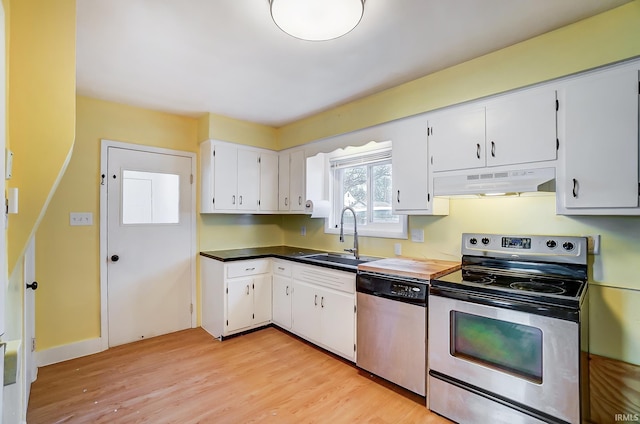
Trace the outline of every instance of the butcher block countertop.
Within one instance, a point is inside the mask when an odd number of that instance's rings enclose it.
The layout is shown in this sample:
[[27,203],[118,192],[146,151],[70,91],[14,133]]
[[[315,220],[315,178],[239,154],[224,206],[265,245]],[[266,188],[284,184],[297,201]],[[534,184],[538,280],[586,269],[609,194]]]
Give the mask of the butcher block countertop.
[[452,261],[433,259],[417,259],[397,257],[393,258],[383,259],[358,265],[358,271],[365,271],[402,276],[427,280],[435,279],[441,276],[460,269],[462,264],[458,261]]

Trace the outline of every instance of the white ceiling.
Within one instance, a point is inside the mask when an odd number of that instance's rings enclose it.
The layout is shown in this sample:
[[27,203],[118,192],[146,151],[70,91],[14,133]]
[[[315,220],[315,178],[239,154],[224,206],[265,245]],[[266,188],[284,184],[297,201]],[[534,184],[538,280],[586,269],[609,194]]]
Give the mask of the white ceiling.
[[359,26],[344,37],[324,42],[311,42],[295,39],[281,32],[271,20],[268,0],[77,0],[77,92],[81,95],[190,116],[197,116],[208,112],[277,127],[502,48],[623,4],[630,0],[366,0],[364,16]]

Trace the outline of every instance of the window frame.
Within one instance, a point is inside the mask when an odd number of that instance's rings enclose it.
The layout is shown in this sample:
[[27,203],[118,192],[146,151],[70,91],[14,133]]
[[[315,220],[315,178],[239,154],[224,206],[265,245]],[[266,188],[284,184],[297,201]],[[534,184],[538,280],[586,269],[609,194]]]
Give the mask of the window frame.
[[[328,190],[331,209],[329,217],[325,219],[325,234],[340,234],[340,213],[343,207],[341,199],[343,188],[338,174],[342,175],[342,172],[335,172],[350,166],[343,164],[351,162],[357,167],[358,162],[371,168],[382,163],[392,165],[392,141],[373,142],[363,146],[337,150],[327,155],[325,165],[327,177],[329,184]],[[367,195],[369,202],[367,209],[367,225],[358,225],[358,235],[364,237],[408,239],[408,216],[395,213],[399,218],[399,223],[373,223],[373,217],[372,200],[373,194],[371,190],[373,183],[372,174],[368,173],[367,178]],[[345,222],[344,229],[347,235],[353,234],[353,225]],[[335,163],[343,163],[336,168]],[[384,158],[380,158],[386,154]]]

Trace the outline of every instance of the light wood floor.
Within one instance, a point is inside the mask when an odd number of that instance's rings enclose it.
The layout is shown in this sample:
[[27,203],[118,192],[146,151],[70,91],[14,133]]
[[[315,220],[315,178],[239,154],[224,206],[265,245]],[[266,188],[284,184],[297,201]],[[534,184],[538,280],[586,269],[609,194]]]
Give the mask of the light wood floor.
[[27,419],[29,424],[47,423],[249,423],[253,422],[290,423],[418,423],[441,424],[449,421],[426,410],[423,398],[369,375],[353,365],[276,328],[269,328],[220,342],[201,329],[197,328],[121,346],[93,355],[40,368],[37,380],[32,387]]

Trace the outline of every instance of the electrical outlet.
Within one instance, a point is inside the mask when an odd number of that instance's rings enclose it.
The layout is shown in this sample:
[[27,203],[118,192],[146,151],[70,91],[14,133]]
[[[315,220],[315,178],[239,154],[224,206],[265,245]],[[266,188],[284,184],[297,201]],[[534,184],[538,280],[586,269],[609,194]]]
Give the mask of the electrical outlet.
[[89,226],[93,225],[93,218],[92,213],[89,212],[85,213],[70,213],[70,226]]
[[586,236],[587,238],[587,244],[588,254],[599,255],[600,253],[600,240],[601,236],[599,234],[597,235],[590,235]]
[[306,236],[306,226],[301,226],[300,229],[300,233],[302,236]]

